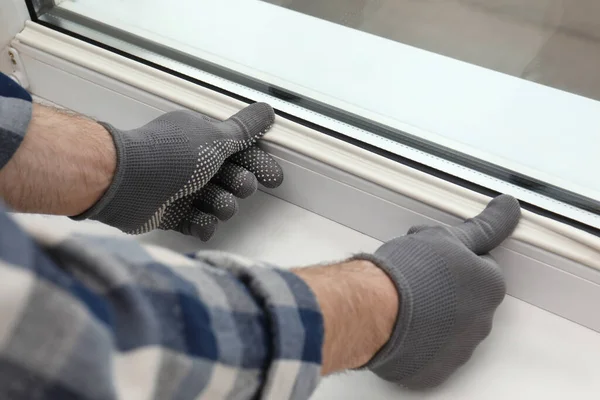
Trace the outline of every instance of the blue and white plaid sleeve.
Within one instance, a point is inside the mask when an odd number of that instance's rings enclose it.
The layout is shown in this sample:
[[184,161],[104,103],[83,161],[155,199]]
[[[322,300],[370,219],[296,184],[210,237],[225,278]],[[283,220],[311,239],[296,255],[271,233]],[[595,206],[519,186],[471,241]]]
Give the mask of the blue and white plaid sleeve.
[[0,72],[0,170],[9,161],[20,145],[24,137],[30,121],[32,109],[32,99],[28,92],[11,79]]
[[220,253],[199,253],[189,257],[156,247],[143,247],[131,237],[86,236],[55,232],[37,226],[24,233],[0,205],[0,399],[128,399],[307,399],[317,385],[320,374],[323,321],[317,302],[306,284],[292,273],[252,263],[240,258]]

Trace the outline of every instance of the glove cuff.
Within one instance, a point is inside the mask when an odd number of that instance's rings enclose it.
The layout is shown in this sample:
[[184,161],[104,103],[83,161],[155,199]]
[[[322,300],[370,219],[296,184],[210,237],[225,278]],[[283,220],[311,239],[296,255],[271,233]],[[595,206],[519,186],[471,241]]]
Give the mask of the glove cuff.
[[113,140],[116,152],[116,164],[115,173],[109,187],[99,200],[91,207],[82,213],[75,216],[70,216],[71,219],[79,221],[95,217],[98,214],[110,203],[117,193],[117,188],[120,187],[123,177],[124,168],[121,168],[122,162],[124,145],[120,135],[115,133],[116,129],[107,123],[97,122],[101,125],[109,132]]
[[158,226],[144,226],[152,223],[153,217],[161,208],[166,207],[166,202],[182,188],[193,174],[195,155],[186,135],[171,130],[168,135],[154,136],[144,129],[123,132],[106,123],[101,123],[111,135],[116,149],[117,162],[115,175],[108,189],[98,202],[83,213],[72,218],[76,220],[91,218],[118,228],[127,233],[142,233]]
[[414,377],[433,360],[451,336],[455,321],[457,304],[454,279],[443,260],[428,245],[407,236],[396,240],[405,240],[410,242],[400,248],[396,245],[384,245],[374,255],[366,254],[355,255],[354,259],[361,259],[370,261],[387,273],[397,287],[400,303],[396,324],[388,342],[379,350],[369,362],[362,367],[372,371],[382,378],[397,383],[410,386]]
[[373,370],[388,360],[396,349],[403,347],[413,315],[414,303],[413,292],[410,287],[404,276],[396,271],[386,261],[374,254],[364,253],[360,253],[352,257],[351,260],[364,260],[372,263],[379,268],[384,271],[393,282],[398,294],[399,303],[398,312],[394,328],[390,337],[383,347],[364,365],[357,369],[364,369]]

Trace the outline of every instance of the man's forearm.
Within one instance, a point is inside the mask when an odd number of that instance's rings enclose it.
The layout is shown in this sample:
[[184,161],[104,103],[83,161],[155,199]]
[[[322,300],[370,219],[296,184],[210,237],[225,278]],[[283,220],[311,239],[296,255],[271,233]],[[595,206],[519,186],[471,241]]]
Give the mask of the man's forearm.
[[[142,386],[163,399],[184,391],[213,398],[257,398],[307,399],[322,375],[364,366],[384,379],[410,387],[430,387],[439,384],[465,362],[489,332],[494,311],[504,297],[504,285],[498,265],[486,254],[513,230],[520,214],[516,199],[500,195],[480,215],[454,228],[420,227],[383,245],[374,255],[360,254],[356,259],[335,264],[284,271],[218,252],[199,252],[190,256],[197,262],[158,248],[141,248],[137,241],[126,238],[97,238],[80,235],[59,240],[37,225],[29,228],[42,247],[23,234],[0,209],[0,227],[8,234],[0,235],[0,282],[5,285],[0,302],[8,312],[0,315],[1,337],[15,337],[1,350],[8,355],[18,354],[25,367],[5,362],[0,366],[10,372],[25,373],[27,385],[0,384],[0,390],[18,388],[20,397],[11,392],[9,398],[30,398],[39,378],[53,394],[59,388],[87,395],[92,390],[101,398],[125,397]],[[91,371],[84,376],[59,374],[48,386],[46,357],[67,361],[60,371]],[[81,353],[78,343],[96,351]],[[118,374],[106,374],[116,366]]]
[[115,148],[110,134],[98,123],[87,118],[50,107],[34,104],[32,118],[27,132],[21,145],[10,161],[0,171],[0,195],[9,206],[18,211],[66,215],[77,215],[89,208],[98,200],[110,185],[116,166]]
[[385,272],[368,261],[356,260],[333,265],[297,269],[293,271],[304,280],[313,291],[322,311],[325,330],[325,339],[323,347],[323,355],[322,376],[348,369],[358,368],[366,364],[388,340],[395,323],[399,306],[398,294],[392,282]]
[[188,257],[157,247],[145,247],[132,238],[56,233],[52,223],[37,222],[24,226],[34,237],[29,237],[16,226],[0,204],[0,336],[0,399],[59,398],[88,399],[172,398],[249,399],[307,399],[319,381],[323,336],[323,323],[318,304],[310,289],[293,273],[219,252],[198,252]]
[[[31,110],[31,103],[18,99],[9,99],[0,103],[0,120],[7,120],[8,130],[0,123],[0,137],[3,141],[0,147],[0,197],[16,211],[45,213],[74,216],[78,219],[93,219],[117,228],[129,234],[145,233],[155,229],[172,230],[206,241],[213,235],[219,222],[230,219],[238,210],[237,199],[251,196],[260,184],[271,189],[280,186],[284,174],[277,161],[257,146],[257,142],[273,124],[275,116],[273,109],[266,103],[252,103],[223,122],[188,110],[177,110],[166,113],[138,128],[123,130],[106,123],[98,123],[85,117],[38,105]],[[14,117],[12,102],[23,103]],[[21,87],[19,94],[29,96]]]

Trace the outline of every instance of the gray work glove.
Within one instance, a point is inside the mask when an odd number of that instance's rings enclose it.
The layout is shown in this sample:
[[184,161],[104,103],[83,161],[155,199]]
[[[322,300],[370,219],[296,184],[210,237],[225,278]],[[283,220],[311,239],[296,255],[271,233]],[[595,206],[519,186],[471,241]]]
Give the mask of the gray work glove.
[[513,232],[520,218],[520,208],[517,200],[506,194],[494,199],[480,215],[458,226],[449,228],[420,226],[411,228],[406,236],[394,239],[384,244],[372,255],[359,255],[355,258],[371,260],[389,275],[395,284],[399,294],[400,304],[396,325],[389,340],[365,366],[382,378],[412,388],[426,388],[440,384],[470,358],[475,348],[490,333],[494,312],[505,296],[505,283],[499,266],[487,253],[499,245]]
[[235,197],[246,198],[257,190],[257,182],[271,188],[279,186],[283,179],[283,172],[274,159],[254,144],[273,124],[275,116],[271,107],[264,103],[254,103],[222,123],[199,113],[181,110],[167,113],[138,129],[122,131],[108,124],[103,124],[113,137],[117,155],[117,167],[113,181],[105,194],[95,205],[74,219],[91,218],[118,228],[127,233],[134,234],[146,233],[154,229],[174,230],[206,240],[212,236],[219,220],[228,220],[238,209]]

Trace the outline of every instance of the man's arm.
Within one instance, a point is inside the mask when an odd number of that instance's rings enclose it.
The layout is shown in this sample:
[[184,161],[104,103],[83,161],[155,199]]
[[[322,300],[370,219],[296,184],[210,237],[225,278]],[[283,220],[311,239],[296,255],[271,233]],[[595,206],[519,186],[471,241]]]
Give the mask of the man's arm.
[[273,109],[266,103],[254,103],[223,122],[201,114],[185,110],[168,112],[139,128],[125,131],[106,123],[97,122],[79,115],[36,104],[32,108],[30,95],[7,77],[0,73],[0,195],[14,209],[20,211],[67,215],[77,219],[95,219],[131,234],[145,233],[154,229],[173,230],[207,240],[213,235],[219,222],[229,220],[238,210],[237,199],[247,198],[256,191],[259,183],[268,188],[278,187],[283,179],[283,172],[275,160],[255,144],[272,125],[275,117]]
[[392,332],[399,307],[399,297],[392,281],[385,272],[369,261],[361,260],[355,260],[334,265],[293,269],[294,273],[303,279],[315,294],[319,302],[325,325],[325,336],[323,348],[322,376],[349,369],[354,369],[364,366],[388,340]]
[[18,211],[72,216],[80,214],[94,205],[106,191],[112,181],[116,166],[116,154],[111,136],[102,125],[85,117],[54,108],[33,103],[32,118],[18,150],[0,171],[0,195],[9,206]]
[[389,338],[397,315],[398,298],[394,287],[387,275],[369,261],[355,260],[332,265],[296,269],[292,273],[221,253],[200,252],[191,259],[161,248],[144,247],[130,238],[83,236],[62,237],[51,230],[51,226],[30,226],[26,228],[38,242],[32,240],[2,211],[0,220],[0,397],[24,399],[37,395],[42,399],[55,397],[82,399],[132,398],[145,393],[148,398],[195,398],[203,393],[212,399],[239,398],[292,399],[307,399],[318,383],[319,376],[364,365]]
[[383,245],[374,255],[362,254],[354,259],[336,264],[284,271],[223,253],[199,252],[188,258],[161,248],[143,247],[133,239],[85,236],[63,236],[38,226],[28,229],[37,242],[23,234],[3,211],[0,215],[0,389],[7,398],[101,398],[194,398],[203,394],[211,398],[278,398],[308,399],[321,376],[347,369],[367,368],[388,380],[417,388],[437,385],[464,363],[489,332],[494,311],[504,297],[504,285],[499,268],[486,253],[509,235],[519,218],[517,201],[506,196],[495,199],[481,215],[455,228],[419,227]]
[[52,226],[35,225],[28,228],[31,238],[15,224],[4,210],[0,210],[0,398],[21,399],[165,399],[226,398],[306,399],[319,381],[323,331],[322,317],[314,297],[307,285],[293,273],[275,269],[223,254],[198,255],[196,260],[161,248],[143,247],[132,238],[73,235],[67,236],[53,231]]
[[[324,374],[350,368],[368,368],[385,379],[413,387],[429,387],[440,383],[469,358],[475,348],[488,334],[495,310],[506,292],[500,270],[487,253],[509,236],[520,218],[517,200],[501,195],[481,215],[455,228],[415,227],[408,234],[385,243],[374,255],[362,254],[347,262],[289,272],[268,268],[231,256],[208,253],[195,253],[196,262],[158,248],[141,248],[134,240],[85,237],[61,237],[59,232],[32,230],[29,238],[0,209],[0,380],[0,388],[11,398],[107,398],[141,396],[193,398],[202,393],[217,398],[230,396],[272,398],[307,398],[317,383],[321,360]],[[211,133],[248,134],[246,120],[252,127],[264,120],[251,110],[221,125],[186,112],[174,113],[130,133],[108,129],[115,140],[133,141],[117,150],[117,171],[129,176],[112,182],[107,192],[131,191],[127,184],[123,189],[118,182],[135,182],[136,169],[123,170],[123,151],[130,154],[138,140],[146,149],[149,138],[160,136],[152,151],[159,151],[164,131],[171,126],[181,134],[182,120],[205,126]],[[246,153],[235,165],[265,165],[263,156]],[[260,170],[265,183],[279,180],[276,169]],[[222,157],[216,148],[206,154]],[[43,196],[36,185],[31,195]],[[44,168],[32,168],[36,175],[44,173]],[[267,110],[262,104],[253,110]]]

